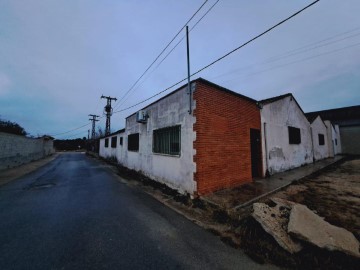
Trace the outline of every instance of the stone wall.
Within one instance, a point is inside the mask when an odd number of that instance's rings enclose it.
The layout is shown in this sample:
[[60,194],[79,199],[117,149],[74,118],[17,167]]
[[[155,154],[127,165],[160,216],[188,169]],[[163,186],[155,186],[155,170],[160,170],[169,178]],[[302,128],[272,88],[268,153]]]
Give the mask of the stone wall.
[[53,140],[45,138],[41,138],[35,139],[17,135],[5,133],[0,132],[0,170],[2,170],[15,167],[32,161],[37,160],[54,153]]

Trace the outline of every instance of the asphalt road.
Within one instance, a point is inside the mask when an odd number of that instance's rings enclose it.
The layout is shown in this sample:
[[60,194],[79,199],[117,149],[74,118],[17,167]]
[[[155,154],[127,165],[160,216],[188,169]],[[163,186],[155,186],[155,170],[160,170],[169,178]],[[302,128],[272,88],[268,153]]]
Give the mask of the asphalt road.
[[258,265],[241,252],[226,245],[215,236],[199,227],[160,203],[140,190],[128,186],[118,181],[116,176],[105,166],[81,153],[65,153],[45,166],[15,181],[0,187],[0,269],[163,269],[272,269],[270,265]]

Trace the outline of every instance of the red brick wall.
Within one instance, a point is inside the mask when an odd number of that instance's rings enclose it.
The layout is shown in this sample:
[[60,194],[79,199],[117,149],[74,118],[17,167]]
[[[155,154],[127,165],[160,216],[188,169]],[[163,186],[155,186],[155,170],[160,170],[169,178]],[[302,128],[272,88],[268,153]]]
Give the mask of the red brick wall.
[[196,133],[196,140],[193,145],[197,152],[193,159],[196,164],[196,172],[194,176],[197,186],[197,191],[200,196],[220,189],[237,186],[244,183],[252,181],[251,164],[250,139],[250,128],[261,129],[260,112],[255,103],[219,89],[216,86],[210,85],[204,82],[198,81],[194,93],[194,99],[196,102],[196,108],[194,112],[196,119],[194,126],[194,130]]

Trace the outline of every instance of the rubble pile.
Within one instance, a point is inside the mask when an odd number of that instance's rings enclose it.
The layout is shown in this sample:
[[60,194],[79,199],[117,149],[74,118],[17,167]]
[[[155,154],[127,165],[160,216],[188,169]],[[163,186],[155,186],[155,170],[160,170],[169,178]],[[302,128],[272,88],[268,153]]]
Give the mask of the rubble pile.
[[359,247],[359,242],[352,233],[342,228],[333,225],[327,222],[321,217],[309,209],[304,205],[288,201],[278,198],[273,198],[270,205],[263,203],[254,203],[252,216],[261,226],[267,233],[271,235],[282,248],[292,254],[296,253],[302,250],[301,243],[305,242],[314,246],[331,251],[338,251],[355,257],[360,258]]

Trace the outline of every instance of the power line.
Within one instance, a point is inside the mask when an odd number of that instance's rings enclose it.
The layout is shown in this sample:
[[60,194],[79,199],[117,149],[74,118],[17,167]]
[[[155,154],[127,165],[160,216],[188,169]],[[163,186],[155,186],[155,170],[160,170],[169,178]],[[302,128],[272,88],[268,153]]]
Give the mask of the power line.
[[130,92],[141,79],[148,71],[160,57],[167,49],[171,44],[177,37],[182,31],[186,26],[196,15],[203,7],[208,1],[209,0],[205,0],[203,3],[197,10],[184,25],[171,40],[159,54],[153,61],[146,69],[142,74],[135,82],[130,88],[119,100],[119,102]]
[[[330,51],[326,52],[311,56],[301,59],[280,65],[275,66],[270,68],[258,71],[252,73],[246,74],[243,76],[241,77],[247,77],[255,75],[261,73],[269,71],[280,68],[294,64],[307,61],[318,57],[334,53],[350,48],[360,45],[360,41],[359,43],[351,44],[351,45],[340,48]],[[232,80],[228,80],[225,82],[233,81],[233,79]],[[238,76],[237,79],[239,78]]]
[[277,27],[281,25],[294,17],[302,12],[315,4],[321,0],[316,0],[302,9],[298,11],[292,15],[285,19],[258,35],[236,48],[219,58],[207,65],[197,71],[190,76],[193,76],[208,68],[218,62],[222,60],[228,56],[252,42],[271,31]]
[[302,50],[313,45],[320,44],[326,41],[331,40],[337,37],[341,36],[354,32],[358,31],[360,28],[360,27],[357,27],[353,29],[348,31],[337,34],[313,43],[311,43],[307,45],[303,46],[299,48],[294,49],[287,52],[274,57],[279,57],[285,55],[289,53],[292,53],[297,51]]
[[[184,39],[185,38],[185,34],[176,44],[164,57],[148,75],[147,79],[146,77],[135,89],[132,90],[135,90],[147,80],[150,76],[164,61],[178,46]],[[203,19],[214,7],[220,0],[217,0],[195,24],[190,28],[189,32],[191,32]],[[125,99],[123,98],[121,103],[119,99],[119,104],[114,107],[116,108],[120,106],[126,101],[129,96]]]
[[86,133],[85,132],[88,132],[88,130],[87,130],[74,134],[60,140],[65,140],[73,138],[80,135],[80,134],[84,134],[85,133],[86,136]]
[[[227,57],[241,48],[245,47],[245,46],[271,31],[277,27],[288,21],[299,14],[315,4],[321,0],[316,0],[310,4],[283,20],[268,29],[246,42],[234,49],[207,65],[190,75],[190,77],[192,77]],[[148,98],[128,107],[118,111],[113,112],[118,113],[132,108],[137,106],[163,93],[174,87],[187,80],[187,78],[185,78],[165,89]]]
[[[254,66],[255,65],[262,65],[267,64],[291,57],[300,54],[319,48],[334,44],[360,35],[360,33],[358,33],[353,35],[349,36],[329,42],[322,44],[321,44],[324,40],[309,44],[303,47],[299,48],[295,50],[291,50],[285,53],[265,59],[264,61],[258,62],[251,65],[249,65],[243,66],[217,76],[213,77],[213,79],[223,77],[230,74],[236,73],[240,70],[242,70],[250,68]],[[320,43],[321,45],[310,47],[312,45],[318,44]],[[325,40],[333,39],[333,37],[329,38]],[[340,35],[335,35],[338,36]]]
[[73,131],[78,130],[91,124],[89,123],[86,124],[81,126],[70,130],[65,132],[55,134],[51,135],[53,137],[69,133]]
[[[302,9],[296,12],[290,16],[258,35],[236,48],[224,55],[209,64],[198,70],[194,73],[189,76],[192,77],[197,74],[213,65],[218,62],[222,60],[238,50],[243,47],[254,41],[282,24],[296,16],[307,9],[315,4],[321,0],[316,0]],[[187,80],[187,78],[185,78],[157,93],[148,98],[128,107],[114,112],[112,113],[117,113],[122,112],[137,106],[157,96],[158,96],[174,87]],[[51,136],[53,136],[62,135],[89,125],[91,123],[87,123],[87,124],[74,129],[70,130],[66,132],[60,133]],[[196,12],[198,12],[207,1],[205,1],[198,11]],[[180,33],[186,25],[179,31]],[[195,16],[194,14],[192,17]],[[100,119],[103,118],[102,116]]]

